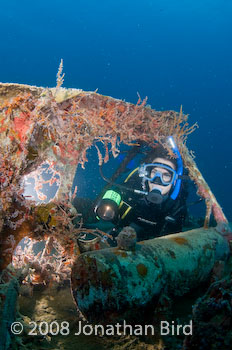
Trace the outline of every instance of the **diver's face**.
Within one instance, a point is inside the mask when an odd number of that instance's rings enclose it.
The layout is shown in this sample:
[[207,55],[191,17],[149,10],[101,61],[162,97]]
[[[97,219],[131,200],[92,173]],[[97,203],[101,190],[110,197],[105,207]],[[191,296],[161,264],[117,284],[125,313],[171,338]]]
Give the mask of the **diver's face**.
[[[148,181],[149,191],[156,189],[160,190],[162,195],[164,195],[168,194],[171,189],[172,185],[172,184],[165,186],[161,184],[154,183],[150,181]],[[158,157],[151,162],[154,163],[160,163],[168,166],[175,170],[175,166],[174,165],[171,161],[164,158],[160,158]],[[166,169],[157,166],[151,173],[151,176],[154,176],[156,171],[157,171],[163,174],[162,176],[165,178],[166,177],[168,178],[170,175]]]

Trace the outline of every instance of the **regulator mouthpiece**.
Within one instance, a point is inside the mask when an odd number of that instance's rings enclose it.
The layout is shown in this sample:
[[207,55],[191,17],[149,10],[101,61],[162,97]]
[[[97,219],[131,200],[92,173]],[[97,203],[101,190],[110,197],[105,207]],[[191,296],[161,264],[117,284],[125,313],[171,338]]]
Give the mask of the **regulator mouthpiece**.
[[164,198],[160,190],[159,189],[156,189],[152,190],[152,191],[148,193],[147,197],[146,197],[148,201],[154,204],[161,204],[164,200]]

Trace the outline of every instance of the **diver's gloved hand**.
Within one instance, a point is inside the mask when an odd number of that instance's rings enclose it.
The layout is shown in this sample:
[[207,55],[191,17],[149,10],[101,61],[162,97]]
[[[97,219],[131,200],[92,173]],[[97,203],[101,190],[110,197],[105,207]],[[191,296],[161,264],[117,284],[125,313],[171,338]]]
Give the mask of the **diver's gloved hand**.
[[216,229],[215,227],[216,231],[223,235],[230,235],[232,234],[232,230],[229,224],[225,222],[219,222],[216,227]]
[[231,253],[232,251],[232,228],[229,223],[223,222],[219,222],[216,227],[216,231],[220,233],[228,242],[230,247]]
[[137,235],[135,229],[130,226],[125,226],[127,227],[124,227],[116,238],[118,248],[120,249],[127,250],[134,250],[136,246],[137,239]]

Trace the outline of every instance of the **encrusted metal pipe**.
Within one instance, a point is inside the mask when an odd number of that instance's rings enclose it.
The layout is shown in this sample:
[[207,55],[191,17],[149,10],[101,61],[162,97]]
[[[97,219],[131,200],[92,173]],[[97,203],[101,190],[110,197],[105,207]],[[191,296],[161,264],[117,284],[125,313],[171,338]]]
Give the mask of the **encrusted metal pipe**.
[[229,252],[229,245],[225,238],[213,228],[207,229],[200,228],[182,233],[174,234],[138,243],[134,250],[124,250],[117,248],[113,248],[85,253],[78,257],[73,267],[72,274],[72,287],[73,295],[79,309],[90,322],[104,322],[129,317],[136,314],[136,310],[141,310],[156,302],[163,293],[168,296],[181,296],[207,279],[216,261],[227,259]]

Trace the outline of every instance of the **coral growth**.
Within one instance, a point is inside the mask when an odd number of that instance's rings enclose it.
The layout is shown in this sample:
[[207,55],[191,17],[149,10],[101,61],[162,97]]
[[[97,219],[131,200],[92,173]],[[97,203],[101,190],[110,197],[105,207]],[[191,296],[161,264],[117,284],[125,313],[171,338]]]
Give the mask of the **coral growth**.
[[[39,210],[34,203],[23,196],[23,182],[34,170],[38,173],[35,178],[35,189],[40,200],[46,199],[41,190],[46,183],[52,184],[56,182],[58,189],[53,202],[59,203],[65,195],[66,205],[71,206],[70,190],[76,167],[79,162],[83,165],[87,161],[86,150],[94,144],[98,149],[99,163],[107,162],[110,151],[115,157],[119,152],[118,146],[121,141],[129,145],[139,139],[151,143],[155,140],[165,144],[165,138],[169,133],[170,127],[173,131],[173,135],[180,143],[192,129],[186,129],[186,116],[172,111],[162,112],[155,111],[145,106],[146,100],[139,99],[136,105],[131,104],[92,92],[84,92],[80,90],[66,90],[60,87],[63,81],[62,62],[57,77],[57,87],[53,89],[30,88],[23,85],[19,94],[20,86],[12,84],[1,85],[0,114],[0,163],[1,167],[0,180],[0,223],[3,234],[2,251],[13,248],[5,243],[10,235],[14,235],[16,245],[26,234],[32,237],[42,238],[45,233],[46,221],[39,237],[38,231],[41,226],[40,220],[37,222]],[[38,166],[46,161],[55,170],[55,174],[48,180],[42,179],[42,174],[38,172]],[[56,221],[53,214],[50,224],[59,221],[59,216],[64,220],[63,234],[69,232],[69,224],[65,220],[66,216],[56,214]],[[106,154],[102,155],[96,142],[103,142]],[[60,231],[56,225],[55,232]]]
[[214,349],[229,350],[232,343],[232,281],[231,279],[224,279],[211,285],[205,296],[199,299],[193,309],[193,335],[186,338],[183,349],[186,350],[209,350]]
[[124,250],[131,250],[135,249],[137,238],[136,231],[131,227],[129,226],[127,226],[123,228],[119,234],[116,239],[118,248]]
[[[189,127],[186,114],[171,111],[156,111],[146,106],[146,98],[143,102],[140,97],[136,105],[92,92],[85,92],[81,90],[61,88],[65,74],[62,74],[63,62],[61,62],[57,76],[57,87],[53,89],[32,87],[18,84],[0,84],[0,230],[1,234],[0,247],[0,270],[4,270],[11,261],[13,254],[15,263],[22,267],[25,263],[28,267],[28,276],[23,279],[24,283],[49,283],[61,278],[66,279],[69,275],[69,267],[79,252],[77,244],[77,238],[84,230],[80,221],[79,227],[74,226],[73,221],[78,214],[74,210],[71,203],[72,198],[71,187],[77,164],[84,165],[87,160],[86,152],[92,145],[96,146],[100,164],[107,161],[111,153],[115,158],[119,152],[119,144],[135,145],[139,139],[153,145],[155,140],[167,148],[166,139],[170,134],[174,137],[190,175],[199,187],[199,193],[209,202],[207,214],[209,216],[212,210],[217,222],[228,223],[216,200],[197,168],[185,144],[187,135],[193,131],[196,125]],[[36,203],[30,198],[25,198],[23,185],[29,175],[37,171],[35,185],[40,203]],[[44,185],[50,185],[57,184],[57,190],[51,202],[40,204],[45,198],[41,191]],[[32,247],[34,240],[47,240],[44,250],[33,258]],[[47,179],[43,178],[42,173],[37,169],[45,162],[53,168],[53,174]],[[26,245],[25,252],[18,249],[14,252],[17,245],[26,236],[33,240]],[[128,243],[124,237],[121,243],[123,249],[128,249]],[[101,154],[99,143],[104,145],[105,153]],[[95,234],[101,237],[105,234],[95,229]],[[135,236],[129,243],[129,248],[135,244]],[[3,292],[1,299],[3,304],[5,299]],[[8,282],[4,280],[3,286]],[[55,255],[50,255],[53,250]]]
[[62,283],[70,278],[71,267],[72,263],[72,259],[67,258],[65,250],[59,242],[52,237],[49,237],[46,242],[41,242],[39,243],[26,237],[20,245],[18,245],[14,253],[12,261],[13,266],[16,270],[20,269],[29,271],[23,281],[24,285],[28,284],[32,286],[36,284],[40,284],[51,285],[56,282],[58,283]]

